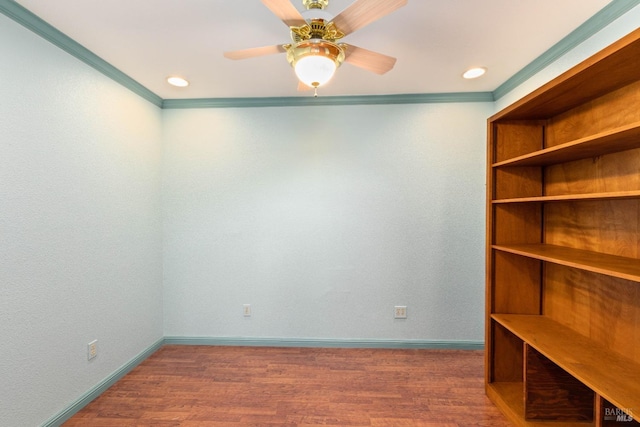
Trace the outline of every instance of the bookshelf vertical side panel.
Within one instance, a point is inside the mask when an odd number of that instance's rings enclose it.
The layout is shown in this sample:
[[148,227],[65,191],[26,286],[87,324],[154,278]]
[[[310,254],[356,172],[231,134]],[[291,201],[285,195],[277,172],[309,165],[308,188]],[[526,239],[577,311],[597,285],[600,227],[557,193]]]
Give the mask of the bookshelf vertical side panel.
[[495,169],[495,199],[504,199],[526,197],[534,197],[543,195],[542,167],[501,167]]
[[493,345],[490,350],[493,363],[491,366],[490,382],[511,383],[523,383],[523,372],[522,368],[524,359],[523,348],[523,341],[496,322],[491,321],[491,332],[493,339]]
[[493,244],[500,245],[534,243],[541,243],[543,231],[542,228],[542,219],[543,215],[542,204],[499,204],[494,206],[493,217],[493,234],[492,238]]
[[544,147],[544,133],[545,131],[544,122],[538,121],[516,121],[512,122],[497,122],[493,124],[494,128],[495,145],[492,159],[490,164],[506,160],[543,149]]
[[493,313],[508,314],[541,314],[542,295],[541,282],[541,270],[542,262],[537,260],[499,251],[494,253],[495,271],[493,277],[493,299],[491,308]]

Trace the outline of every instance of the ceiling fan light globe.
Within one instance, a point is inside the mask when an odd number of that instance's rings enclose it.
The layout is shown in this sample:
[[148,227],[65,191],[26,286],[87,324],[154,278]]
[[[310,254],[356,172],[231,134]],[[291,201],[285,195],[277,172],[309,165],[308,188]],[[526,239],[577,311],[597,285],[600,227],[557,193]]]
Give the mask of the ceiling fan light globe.
[[294,68],[296,75],[301,82],[310,87],[318,87],[327,83],[333,76],[337,68],[337,65],[335,61],[325,56],[317,55],[311,55],[298,59]]

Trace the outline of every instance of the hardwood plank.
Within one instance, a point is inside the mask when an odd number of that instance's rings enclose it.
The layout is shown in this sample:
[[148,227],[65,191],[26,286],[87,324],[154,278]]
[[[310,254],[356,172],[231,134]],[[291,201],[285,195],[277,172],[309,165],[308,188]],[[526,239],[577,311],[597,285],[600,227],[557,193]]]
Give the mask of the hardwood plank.
[[232,426],[380,426],[506,427],[510,424],[484,394],[483,369],[484,351],[369,349],[284,348],[252,347],[178,346],[168,345],[160,349],[65,423],[65,427],[84,426],[179,426],[183,427]]

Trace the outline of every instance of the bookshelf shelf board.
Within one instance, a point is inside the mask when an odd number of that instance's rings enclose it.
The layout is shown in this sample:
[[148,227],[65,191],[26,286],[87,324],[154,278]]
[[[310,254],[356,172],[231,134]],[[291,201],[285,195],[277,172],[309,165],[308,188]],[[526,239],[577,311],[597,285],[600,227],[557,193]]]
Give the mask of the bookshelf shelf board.
[[554,245],[540,244],[521,244],[519,245],[493,245],[493,249],[557,264],[628,280],[636,282],[640,282],[640,260],[636,259]]
[[582,194],[572,194],[548,196],[540,196],[516,198],[502,199],[493,200],[492,204],[528,203],[539,203],[562,202],[584,201],[599,200],[612,200],[635,199],[640,198],[640,191],[620,191],[618,192],[588,193]]
[[545,166],[599,156],[616,152],[624,151],[640,147],[640,122],[636,122],[631,124],[576,140],[502,161],[493,164],[493,168],[508,166]]

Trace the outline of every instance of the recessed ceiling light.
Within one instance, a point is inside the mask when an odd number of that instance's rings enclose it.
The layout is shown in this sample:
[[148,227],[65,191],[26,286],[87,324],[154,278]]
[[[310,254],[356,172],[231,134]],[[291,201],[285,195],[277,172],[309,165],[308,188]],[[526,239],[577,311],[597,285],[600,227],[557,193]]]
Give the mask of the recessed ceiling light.
[[171,76],[167,78],[167,82],[172,85],[178,87],[185,87],[189,85],[189,82],[185,79],[181,77],[177,76]]
[[475,67],[477,68],[472,68],[466,71],[463,75],[464,79],[473,79],[481,76],[485,74],[487,70],[486,68],[482,67]]

